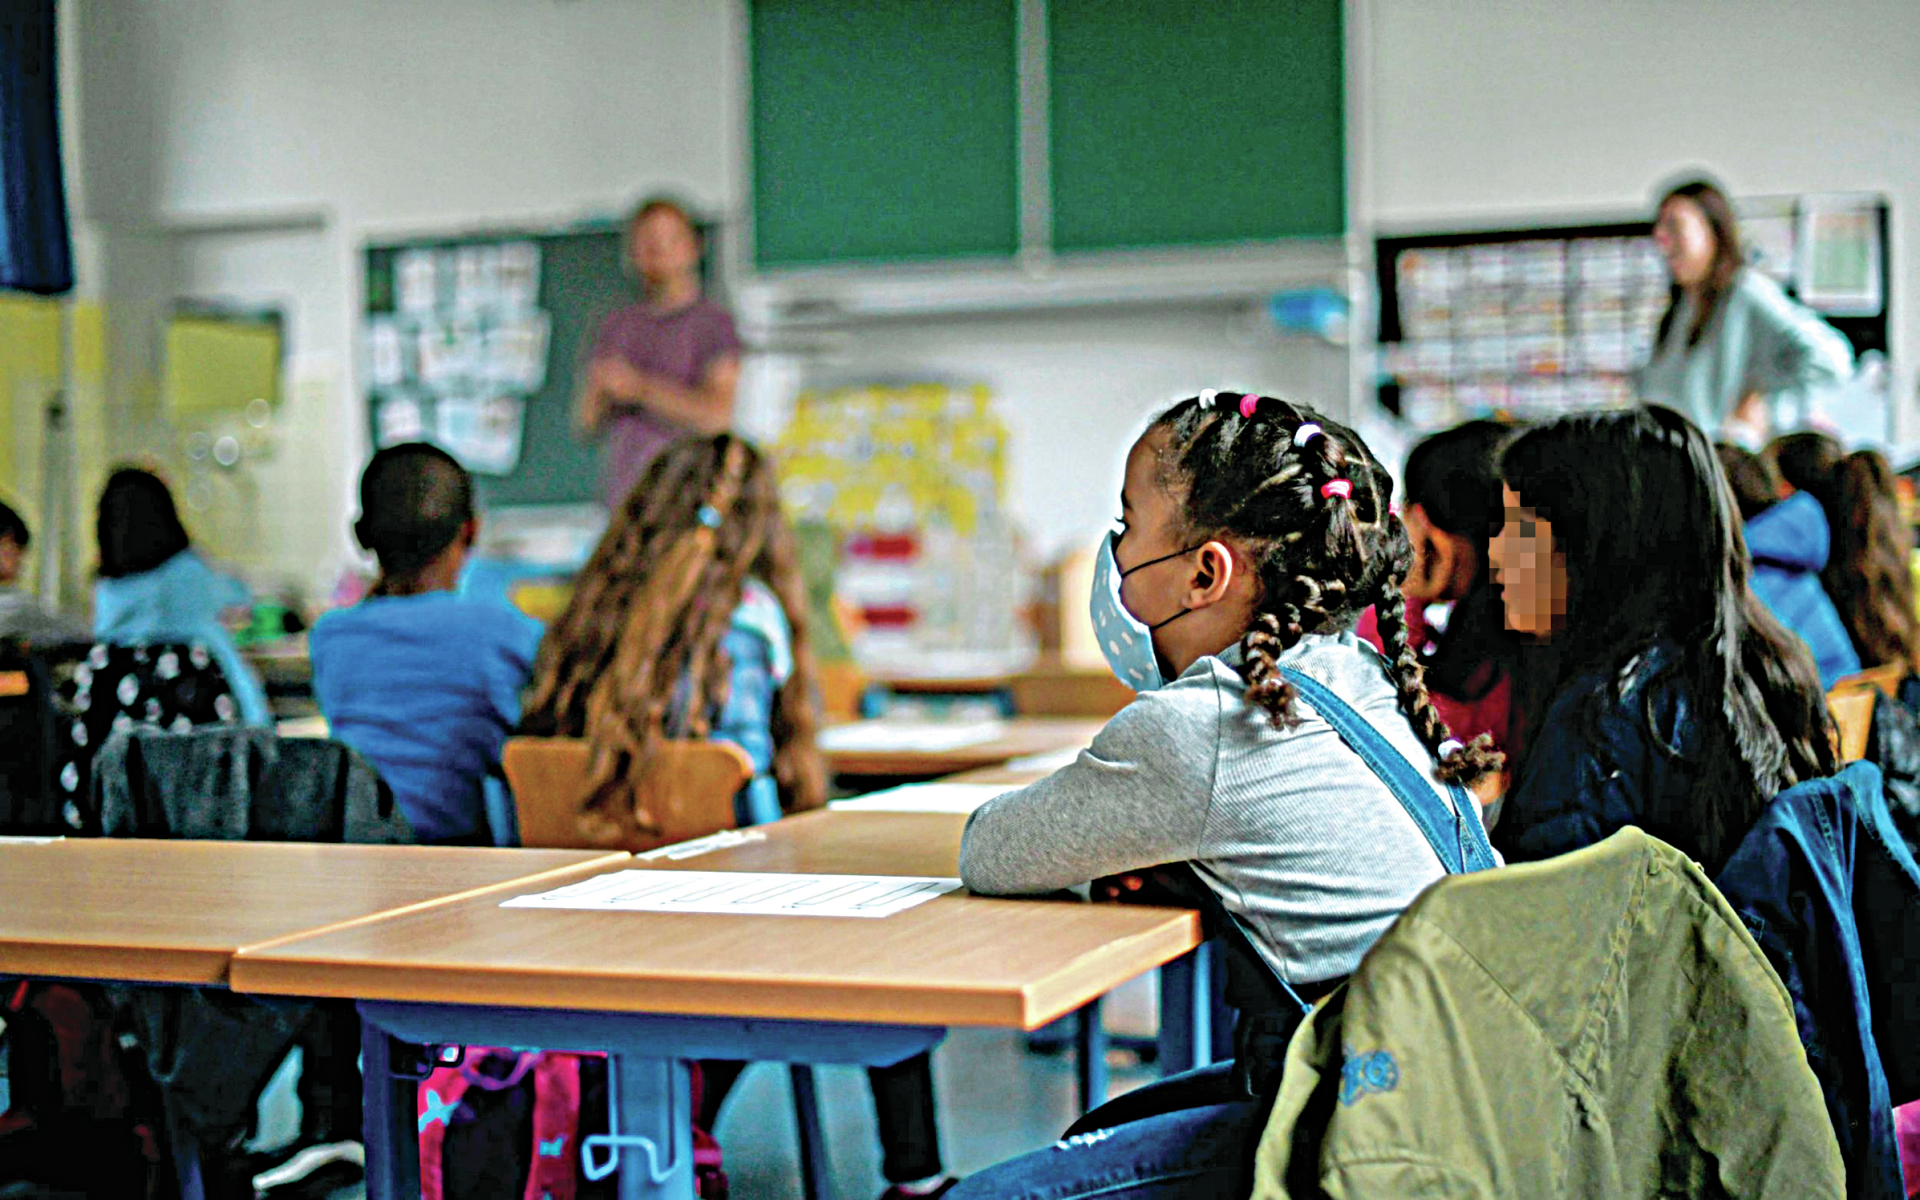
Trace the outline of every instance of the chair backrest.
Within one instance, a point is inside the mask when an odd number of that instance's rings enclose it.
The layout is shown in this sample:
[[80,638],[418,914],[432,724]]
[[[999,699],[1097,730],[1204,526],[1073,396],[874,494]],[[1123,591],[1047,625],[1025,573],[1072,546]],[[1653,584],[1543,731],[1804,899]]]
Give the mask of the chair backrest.
[[1865,757],[1872,728],[1874,706],[1881,693],[1872,686],[1838,687],[1827,694],[1828,702],[1839,731],[1839,754],[1843,762],[1858,761]]
[[579,817],[589,788],[589,747],[584,739],[516,737],[505,743],[501,762],[514,796],[522,846],[538,848],[603,848],[642,851],[736,827],[734,796],[754,775],[753,763],[741,749],[726,742],[666,741],[659,744],[646,778],[635,783],[636,826],[621,832],[609,825],[600,838],[583,828]]
[[1013,676],[1008,683],[1014,711],[1023,716],[1083,717],[1104,719],[1111,717],[1135,700],[1137,693],[1107,671],[1061,667],[1042,667]]
[[818,681],[822,711],[827,717],[851,720],[861,716],[862,699],[869,682],[858,666],[850,662],[823,662],[816,665],[815,674]]
[[1902,663],[1890,663],[1864,669],[1835,681],[1830,691],[1837,691],[1859,688],[1873,688],[1890,697],[1898,697],[1900,685],[1910,672],[1909,665]]

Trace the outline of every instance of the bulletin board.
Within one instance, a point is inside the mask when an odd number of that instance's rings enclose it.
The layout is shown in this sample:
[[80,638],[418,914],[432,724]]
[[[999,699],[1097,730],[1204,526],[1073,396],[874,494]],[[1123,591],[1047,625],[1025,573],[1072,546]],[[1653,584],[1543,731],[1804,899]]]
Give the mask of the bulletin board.
[[622,230],[608,224],[545,232],[507,232],[402,241],[367,246],[361,367],[373,446],[426,439],[450,451],[473,471],[479,501],[488,506],[584,503],[598,497],[598,449],[574,432],[572,413],[578,367],[603,317],[636,297],[623,265]]
[[[1386,237],[1377,240],[1381,404],[1419,431],[1439,429],[1469,418],[1502,413],[1528,419],[1632,402],[1631,372],[1649,357],[1656,325],[1668,301],[1669,280],[1646,220],[1632,222]],[[1844,197],[1788,196],[1736,200],[1749,263],[1817,312],[1849,341],[1856,355],[1888,351],[1890,276],[1887,204],[1872,195]]]

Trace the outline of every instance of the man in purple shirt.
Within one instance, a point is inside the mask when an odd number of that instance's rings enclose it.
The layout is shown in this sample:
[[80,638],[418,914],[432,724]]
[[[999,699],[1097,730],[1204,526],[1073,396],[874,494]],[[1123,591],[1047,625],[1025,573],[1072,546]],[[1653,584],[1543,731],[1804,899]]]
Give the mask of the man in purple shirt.
[[702,239],[685,209],[671,200],[651,199],[637,209],[628,227],[628,254],[644,285],[645,298],[609,315],[601,325],[584,370],[576,410],[578,426],[587,436],[603,436],[602,495],[608,508],[618,507],[650,461],[673,440],[692,434],[710,435],[730,429],[742,346],[729,313],[702,295],[699,272]]

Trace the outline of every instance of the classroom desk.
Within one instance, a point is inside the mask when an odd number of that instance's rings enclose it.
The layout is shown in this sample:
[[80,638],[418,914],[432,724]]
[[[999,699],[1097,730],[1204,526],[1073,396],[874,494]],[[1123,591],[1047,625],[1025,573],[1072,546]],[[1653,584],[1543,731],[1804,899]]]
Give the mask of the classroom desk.
[[[922,749],[905,746],[894,748],[867,748],[821,749],[828,771],[838,775],[911,778],[932,778],[994,765],[1017,757],[1088,746],[1105,722],[1095,720],[1046,718],[1013,718],[995,722],[1000,731],[994,736],[971,744]],[[924,724],[930,729],[946,728],[940,722],[880,720],[833,726],[844,731],[863,728],[905,729]]]
[[[1037,1028],[1198,945],[1199,918],[1189,911],[978,897],[959,891],[880,920],[504,909],[498,892],[245,951],[233,960],[233,985],[246,992],[357,998],[363,1013],[370,1199],[396,1200],[414,1186],[409,1145],[415,1114],[396,1110],[393,1089],[383,1083],[393,1041],[573,1047],[608,1051],[614,1139],[582,1146],[587,1155],[622,1154],[622,1199],[691,1195],[690,1098],[680,1060],[705,1057],[816,1063],[890,1064],[936,1045],[949,1025]],[[952,875],[963,822],[949,815],[813,812],[754,829],[758,839],[697,857],[634,863],[641,868]]]
[[0,843],[0,973],[150,983],[225,985],[232,954],[246,947],[524,882],[546,885],[626,859],[619,853],[286,843],[187,841],[90,838]]

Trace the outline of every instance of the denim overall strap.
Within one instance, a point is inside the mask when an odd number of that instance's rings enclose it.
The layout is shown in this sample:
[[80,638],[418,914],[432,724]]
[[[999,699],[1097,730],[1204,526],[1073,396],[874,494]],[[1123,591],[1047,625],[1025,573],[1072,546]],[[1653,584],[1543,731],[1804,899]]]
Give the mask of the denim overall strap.
[[1296,670],[1281,665],[1280,672],[1393,792],[1432,846],[1448,874],[1484,870],[1494,865],[1494,857],[1480,820],[1467,818],[1468,805],[1477,803],[1464,789],[1450,785],[1454,808],[1450,813],[1425,779],[1384,736],[1325,685]]

